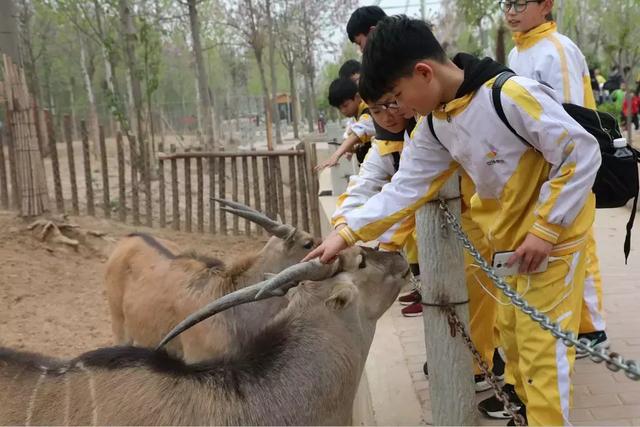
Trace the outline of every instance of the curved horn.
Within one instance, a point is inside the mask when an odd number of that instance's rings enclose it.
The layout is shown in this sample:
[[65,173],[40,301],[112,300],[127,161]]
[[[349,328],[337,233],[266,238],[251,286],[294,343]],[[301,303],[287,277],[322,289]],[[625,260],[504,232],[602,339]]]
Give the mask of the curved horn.
[[278,222],[269,218],[265,215],[261,213],[225,207],[222,207],[221,210],[239,216],[257,224],[265,229],[269,233],[281,239],[285,240],[291,236],[296,229],[289,225]]
[[283,224],[248,206],[237,202],[219,198],[211,197],[210,199],[224,205],[221,210],[244,218],[264,228],[269,233],[284,240],[290,237],[296,229],[288,224]]
[[340,262],[326,265],[315,260],[294,265],[282,271],[270,279],[233,292],[213,301],[184,319],[167,334],[155,349],[159,349],[181,333],[202,321],[220,312],[239,305],[276,296],[282,296],[291,288],[298,285],[302,280],[321,280],[333,276],[340,268]]

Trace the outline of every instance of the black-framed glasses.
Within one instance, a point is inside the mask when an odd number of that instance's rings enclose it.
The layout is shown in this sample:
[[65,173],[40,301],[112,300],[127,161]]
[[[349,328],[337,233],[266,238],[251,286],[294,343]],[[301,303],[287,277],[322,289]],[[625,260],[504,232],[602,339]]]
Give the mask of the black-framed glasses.
[[389,101],[391,102],[373,104],[371,107],[374,111],[379,108],[381,111],[385,111],[389,110],[389,112],[393,112],[397,111],[400,107],[396,101]]
[[501,9],[504,13],[509,12],[513,7],[516,13],[520,13],[526,10],[529,3],[536,3],[540,4],[543,0],[502,0],[498,2]]

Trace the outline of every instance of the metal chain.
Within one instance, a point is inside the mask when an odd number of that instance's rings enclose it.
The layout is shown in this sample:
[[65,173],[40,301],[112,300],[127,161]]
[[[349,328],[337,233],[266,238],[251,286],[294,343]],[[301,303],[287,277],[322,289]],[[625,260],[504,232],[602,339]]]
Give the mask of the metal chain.
[[450,325],[459,333],[485,377],[492,389],[496,397],[504,406],[506,412],[513,418],[515,425],[522,426],[527,425],[524,417],[518,412],[518,408],[514,403],[510,401],[509,396],[504,391],[500,384],[500,380],[494,374],[473,343],[465,328],[464,324],[460,321],[452,306],[446,308]]
[[611,371],[616,372],[622,369],[627,377],[635,381],[640,381],[640,362],[624,358],[619,354],[602,347],[592,347],[590,342],[587,338],[578,339],[573,332],[563,330],[557,322],[552,322],[549,317],[533,307],[525,300],[500,277],[496,275],[493,269],[482,256],[464,232],[455,217],[450,211],[445,201],[441,199],[439,205],[445,216],[446,220],[452,228],[460,241],[474,259],[501,292],[510,299],[511,303],[534,321],[540,325],[542,329],[547,330],[555,337],[561,339],[566,346],[574,346],[588,353],[591,360],[596,363],[606,362],[606,367]]

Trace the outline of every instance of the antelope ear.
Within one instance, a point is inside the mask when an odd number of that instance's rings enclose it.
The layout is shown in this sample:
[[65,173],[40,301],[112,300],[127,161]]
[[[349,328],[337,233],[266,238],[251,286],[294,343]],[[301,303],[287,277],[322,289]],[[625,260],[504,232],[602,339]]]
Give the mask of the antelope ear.
[[342,310],[350,305],[355,299],[357,297],[358,291],[357,287],[350,281],[341,281],[336,284],[330,296],[325,301],[325,305],[330,309],[337,311]]

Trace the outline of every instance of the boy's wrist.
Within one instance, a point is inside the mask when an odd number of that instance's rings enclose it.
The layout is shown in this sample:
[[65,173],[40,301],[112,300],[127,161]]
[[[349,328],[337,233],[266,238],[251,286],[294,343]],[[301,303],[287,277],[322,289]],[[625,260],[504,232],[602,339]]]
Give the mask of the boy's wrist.
[[344,239],[347,244],[347,245],[351,246],[355,245],[356,242],[360,240],[353,230],[352,230],[346,225],[337,230],[336,228],[337,233]]
[[553,244],[557,243],[564,228],[560,225],[548,223],[548,222],[539,217],[530,230],[530,233],[544,240]]

